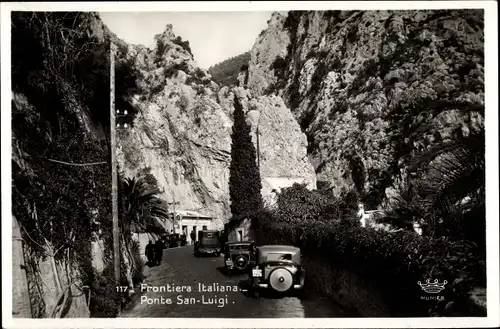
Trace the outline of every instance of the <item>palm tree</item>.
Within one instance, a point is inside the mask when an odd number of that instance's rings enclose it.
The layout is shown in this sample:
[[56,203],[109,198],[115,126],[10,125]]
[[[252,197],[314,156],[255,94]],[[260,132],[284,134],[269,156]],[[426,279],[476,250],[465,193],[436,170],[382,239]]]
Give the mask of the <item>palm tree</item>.
[[[414,183],[420,200],[419,204],[425,215],[424,220],[428,223],[431,234],[435,234],[440,226],[445,226],[448,233],[455,227],[455,233],[464,232],[464,225],[469,226],[470,217],[484,212],[485,202],[485,140],[484,131],[474,132],[466,136],[458,136],[452,141],[439,143],[431,147],[426,151],[418,155],[411,161],[409,169],[415,176]],[[480,230],[485,229],[483,218],[476,218],[475,226]],[[471,237],[475,240],[478,237]]]
[[136,225],[142,228],[146,228],[150,225],[152,225],[155,218],[167,219],[169,217],[167,204],[156,196],[161,193],[156,187],[151,186],[141,177],[137,178],[133,178],[125,178],[123,182],[123,204],[122,227],[130,228],[132,224]]
[[121,231],[122,256],[124,261],[127,280],[129,285],[129,291],[133,293],[134,287],[132,278],[137,266],[131,252],[131,228],[133,225],[145,229],[152,227],[156,223],[156,218],[168,219],[168,208],[166,203],[157,197],[160,192],[157,188],[151,186],[141,177],[137,178],[133,177],[122,180],[120,193],[122,204],[122,209],[120,221]]

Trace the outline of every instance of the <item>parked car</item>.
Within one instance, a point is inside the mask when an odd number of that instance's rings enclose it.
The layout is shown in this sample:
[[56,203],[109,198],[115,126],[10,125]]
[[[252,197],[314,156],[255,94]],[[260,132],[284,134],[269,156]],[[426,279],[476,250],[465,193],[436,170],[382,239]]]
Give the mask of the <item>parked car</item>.
[[227,242],[225,245],[224,251],[226,271],[230,275],[234,272],[242,272],[247,270],[255,261],[255,243],[250,241],[235,241],[231,242]]
[[297,247],[286,245],[265,245],[257,248],[256,253],[256,263],[251,267],[250,275],[251,293],[258,298],[261,289],[269,289],[277,293],[297,293],[299,297],[303,297],[305,292],[304,286],[306,275],[306,271],[301,264],[301,250]]
[[221,252],[221,248],[219,240],[219,236],[218,231],[208,230],[198,231],[198,239],[194,246],[194,253],[195,257],[203,255],[213,255],[219,257]]

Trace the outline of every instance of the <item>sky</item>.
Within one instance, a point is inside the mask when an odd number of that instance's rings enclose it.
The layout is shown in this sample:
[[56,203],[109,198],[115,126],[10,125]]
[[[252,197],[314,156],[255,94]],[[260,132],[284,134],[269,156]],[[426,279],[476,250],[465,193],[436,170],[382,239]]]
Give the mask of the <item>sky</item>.
[[260,32],[267,27],[267,22],[271,16],[272,12],[265,11],[248,11],[244,12],[99,12],[101,18],[111,31],[115,33],[119,38],[131,44],[141,44],[150,48],[154,48],[154,36],[163,32],[167,24],[172,24],[174,34],[189,42],[195,59],[199,67],[206,69],[215,64],[250,50],[254,44]]

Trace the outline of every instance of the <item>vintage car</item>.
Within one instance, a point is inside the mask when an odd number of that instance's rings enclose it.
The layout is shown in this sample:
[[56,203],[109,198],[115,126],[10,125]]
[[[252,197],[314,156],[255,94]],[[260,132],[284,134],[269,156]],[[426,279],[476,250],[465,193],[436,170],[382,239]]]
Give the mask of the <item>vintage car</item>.
[[173,248],[178,247],[181,245],[180,240],[180,234],[176,233],[172,233],[168,235],[169,239],[169,248]]
[[198,232],[198,239],[195,243],[194,248],[194,253],[195,257],[206,255],[211,255],[219,257],[221,253],[221,248],[219,240],[219,232],[211,230],[203,230]]
[[286,245],[265,245],[257,248],[256,253],[256,263],[251,267],[250,275],[251,293],[258,298],[261,289],[270,289],[277,293],[291,293],[295,292],[300,297],[304,297],[304,285],[306,276],[306,272],[301,263],[301,250],[297,247]]
[[255,261],[255,243],[251,241],[235,241],[231,242],[226,242],[224,249],[225,263],[227,274],[230,275],[234,272],[238,272],[246,271]]

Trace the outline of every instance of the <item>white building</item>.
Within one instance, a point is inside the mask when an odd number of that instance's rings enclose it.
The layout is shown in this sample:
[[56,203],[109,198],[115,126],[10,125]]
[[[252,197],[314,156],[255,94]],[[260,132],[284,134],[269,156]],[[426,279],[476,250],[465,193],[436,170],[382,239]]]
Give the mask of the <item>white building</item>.
[[215,227],[214,220],[215,218],[211,216],[201,214],[195,211],[183,210],[175,210],[175,221],[173,220],[174,216],[173,212],[170,213],[170,218],[164,221],[163,225],[168,233],[174,233],[185,234],[189,243],[191,240],[190,233],[194,230],[196,238],[199,230],[213,230],[218,229]]

